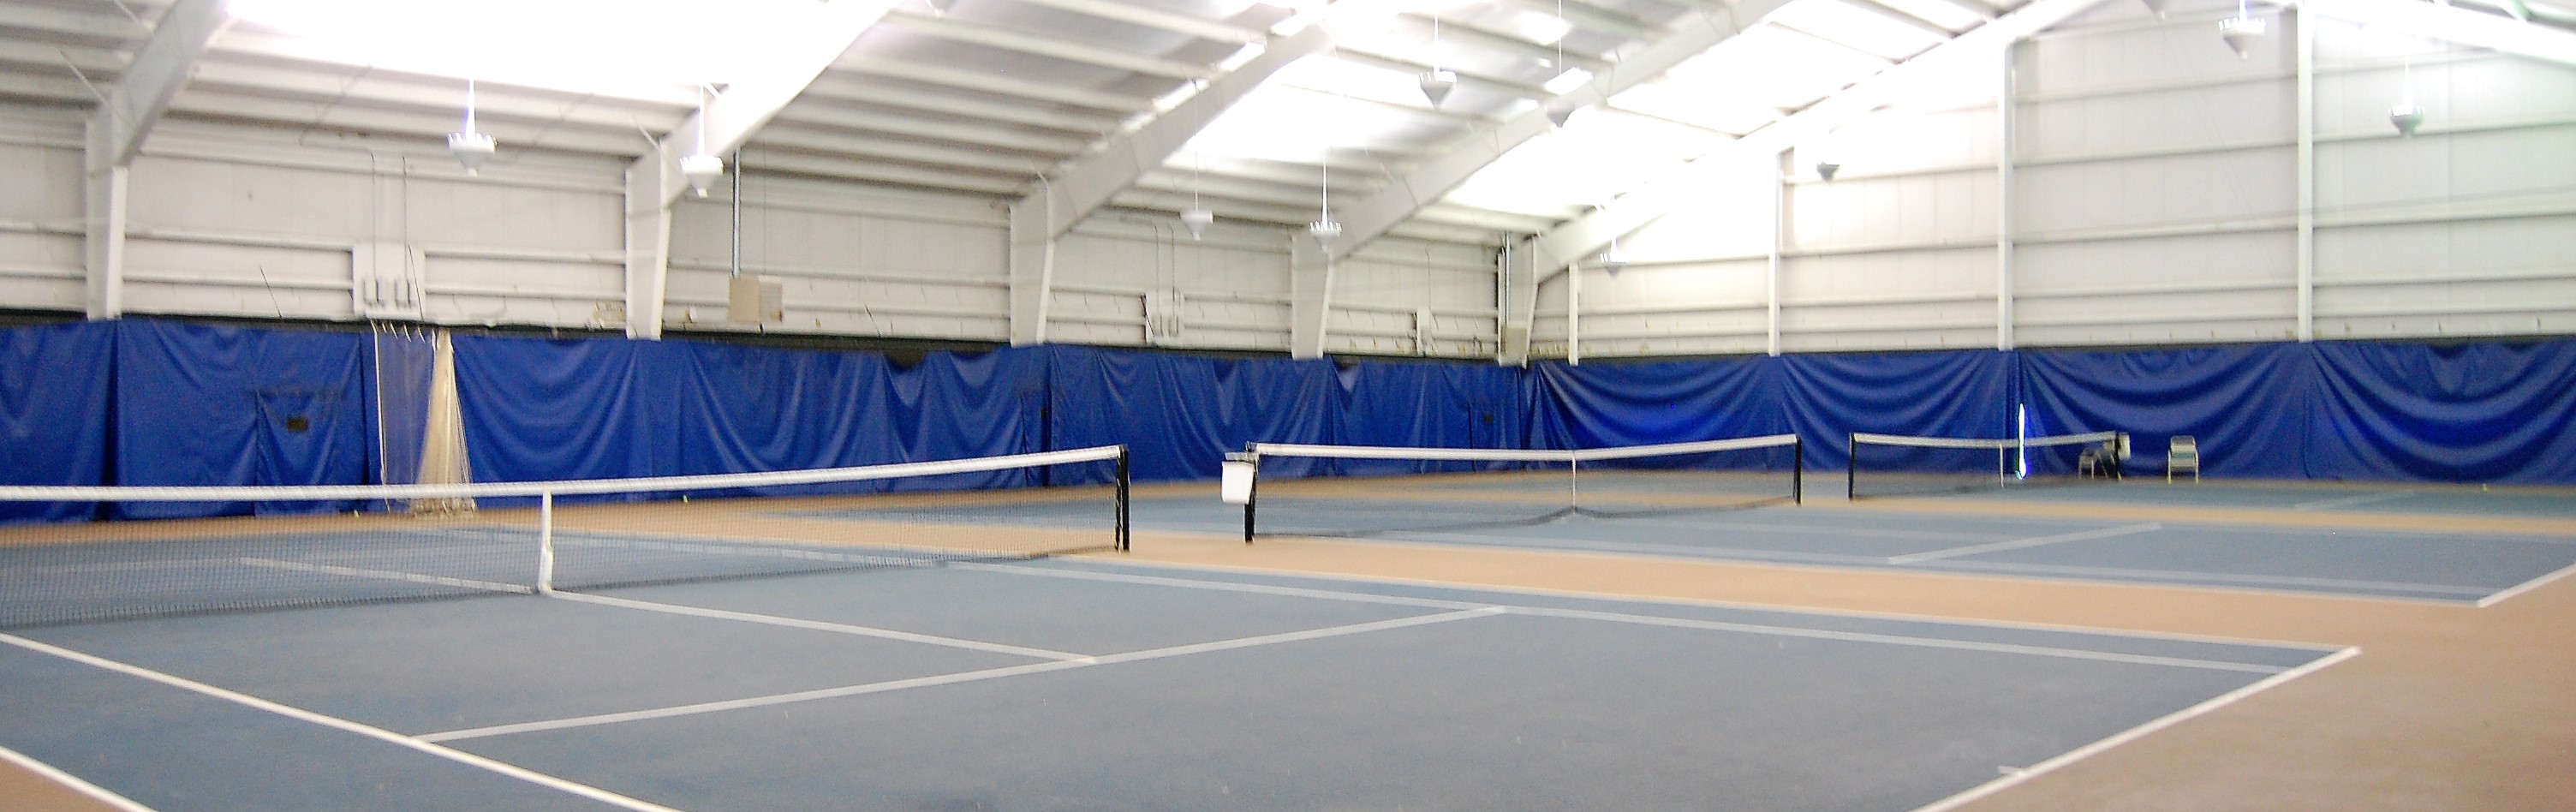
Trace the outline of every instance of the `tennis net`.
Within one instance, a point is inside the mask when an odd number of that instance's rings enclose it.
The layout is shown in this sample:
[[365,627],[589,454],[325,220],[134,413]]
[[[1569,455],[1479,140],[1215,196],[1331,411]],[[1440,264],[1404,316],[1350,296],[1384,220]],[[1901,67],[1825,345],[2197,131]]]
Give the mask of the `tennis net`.
[[[778,472],[545,482],[285,487],[0,487],[0,516],[48,513],[101,517],[229,513],[223,518],[117,519],[0,525],[0,629],[168,615],[470,596],[517,595],[878,568],[936,566],[956,560],[1020,559],[1094,549],[1125,549],[1128,541],[1127,458],[1121,445],[969,459]],[[949,521],[876,518],[842,508],[896,506],[913,515],[1002,504],[1039,502],[1096,506],[1047,512],[1063,518],[1054,526],[988,527]],[[398,512],[407,502],[470,498],[482,507],[472,514],[419,516]],[[1051,482],[1106,482],[1102,485],[1052,486]]]
[[1535,524],[1576,516],[1619,518],[1736,509],[1799,501],[1804,449],[1795,434],[1694,442],[1569,450],[1525,450],[1277,444],[1252,444],[1232,462],[1249,466],[1253,484],[1244,498],[1244,535],[1358,536],[1404,531],[1434,531]]
[[2038,437],[1991,439],[1852,433],[1846,494],[1853,499],[1878,497],[1961,493],[2025,487],[2052,486],[2117,479],[2128,436],[2124,432],[2110,431]]

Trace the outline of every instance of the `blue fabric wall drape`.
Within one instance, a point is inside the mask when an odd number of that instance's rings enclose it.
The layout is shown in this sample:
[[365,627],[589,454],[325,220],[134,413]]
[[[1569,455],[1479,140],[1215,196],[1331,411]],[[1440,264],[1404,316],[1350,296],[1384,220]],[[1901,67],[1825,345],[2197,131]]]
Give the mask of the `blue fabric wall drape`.
[[[109,485],[109,450],[114,431],[112,403],[116,324],[85,323],[0,330],[0,485]],[[96,505],[0,502],[0,522],[35,520],[56,521],[93,518]]]
[[2024,392],[2035,435],[2121,430],[2131,432],[2133,456],[2127,463],[2132,472],[2161,471],[2171,436],[2192,435],[2200,441],[2204,469],[2232,476],[2294,478],[2306,476],[2306,431],[2315,418],[2312,405],[2317,391],[2316,369],[2310,350],[2295,343],[2115,352],[2023,352]]
[[[2111,429],[2133,432],[2138,470],[2160,467],[2167,437],[2197,435],[2211,476],[2576,484],[2576,341],[2427,343],[2336,342],[2114,351],[1962,351],[1817,355],[1503,368],[1467,363],[1236,359],[1066,346],[970,354],[930,353],[906,366],[873,352],[791,350],[703,342],[458,336],[456,343],[472,470],[479,481],[598,478],[861,465],[1127,443],[1138,480],[1212,478],[1223,455],[1251,441],[1457,447],[1596,447],[1794,432],[1806,438],[1810,468],[1841,468],[1848,431],[2009,438],[2024,413],[2033,436]],[[0,329],[0,484],[318,484],[371,482],[376,454],[366,336],[349,333],[130,321]],[[911,487],[988,487],[1106,481],[1104,467],[975,475]],[[1460,467],[1454,464],[1279,460],[1266,475],[1375,474]],[[117,517],[193,516],[250,511],[248,504],[121,506]],[[94,505],[0,505],[0,519],[83,519]],[[342,504],[259,506],[268,511],[348,509]]]
[[2576,341],[2560,340],[2522,344],[2484,343],[2445,346],[2403,343],[2320,343],[2304,348],[2317,359],[2315,401],[2308,433],[2304,475],[2320,479],[2377,479],[2576,484]]
[[[370,355],[364,334],[260,329],[129,319],[116,324],[115,481],[124,485],[315,485],[371,482],[376,441],[371,414]],[[353,502],[283,504],[134,503],[117,507],[118,517],[159,518],[246,513],[339,511],[353,508]]]

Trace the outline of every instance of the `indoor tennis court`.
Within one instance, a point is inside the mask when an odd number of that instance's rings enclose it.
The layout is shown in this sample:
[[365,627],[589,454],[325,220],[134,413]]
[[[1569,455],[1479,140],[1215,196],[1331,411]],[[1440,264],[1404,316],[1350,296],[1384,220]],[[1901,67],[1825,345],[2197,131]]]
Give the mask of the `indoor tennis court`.
[[2576,4],[2539,0],[0,0],[0,809],[57,812],[340,810],[1848,810],[1854,812],[2576,809],[2576,106]]

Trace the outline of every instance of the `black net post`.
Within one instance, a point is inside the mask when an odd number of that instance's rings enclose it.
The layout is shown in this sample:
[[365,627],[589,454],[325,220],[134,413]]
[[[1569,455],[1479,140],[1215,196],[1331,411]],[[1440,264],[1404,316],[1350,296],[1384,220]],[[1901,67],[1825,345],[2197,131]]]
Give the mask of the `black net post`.
[[1847,438],[1847,470],[1846,474],[1847,494],[1847,501],[1856,501],[1857,496],[1856,479],[1859,465],[1857,451],[1858,444],[1856,436]]
[[1803,437],[1801,436],[1792,444],[1793,452],[1793,504],[1803,504]]
[[1122,445],[1115,460],[1116,503],[1115,534],[1115,549],[1121,552],[1129,551],[1131,544],[1131,530],[1130,471],[1129,456],[1126,447]]

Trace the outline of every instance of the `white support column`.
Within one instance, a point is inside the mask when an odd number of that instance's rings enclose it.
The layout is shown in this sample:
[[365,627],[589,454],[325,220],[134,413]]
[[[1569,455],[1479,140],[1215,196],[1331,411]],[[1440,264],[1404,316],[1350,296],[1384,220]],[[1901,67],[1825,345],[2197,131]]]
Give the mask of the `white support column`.
[[1042,192],[1031,200],[1018,201],[1010,209],[1007,255],[1010,308],[1009,333],[1012,346],[1030,346],[1047,341],[1047,323],[1050,310],[1056,242],[1047,224],[1052,218],[1047,210],[1053,206],[1053,196]]
[[1568,264],[1563,271],[1567,275],[1566,292],[1567,312],[1566,343],[1566,359],[1571,366],[1581,364],[1580,313],[1583,275],[1578,265]]
[[89,147],[85,160],[85,226],[84,261],[86,270],[85,307],[87,317],[94,320],[114,319],[122,315],[122,288],[127,226],[127,196],[129,185],[128,167],[107,162],[108,153],[99,146],[105,130],[94,116],[89,127]]
[[1537,250],[1532,240],[1522,240],[1514,243],[1506,258],[1500,326],[1501,348],[1497,358],[1498,365],[1526,366],[1529,359],[1538,284]]
[[1766,352],[1772,356],[1781,355],[1781,287],[1784,249],[1788,224],[1787,207],[1787,181],[1790,152],[1782,149],[1769,165],[1772,184],[1771,209],[1771,239],[1767,254],[1766,301]]
[[1300,233],[1291,238],[1291,305],[1292,315],[1290,349],[1292,358],[1305,359],[1324,357],[1330,311],[1330,297],[1337,264],[1325,246],[1307,235]]
[[118,86],[106,95],[86,122],[84,166],[84,219],[85,311],[90,319],[112,319],[121,315],[130,167],[147,135],[188,80],[200,56],[230,23],[229,0],[179,0],[168,7],[126,67]]
[[2005,352],[2014,348],[2014,269],[2015,193],[2014,160],[2017,149],[2016,129],[2018,93],[2015,73],[2017,44],[2016,40],[2002,48],[1997,109],[1998,131],[1998,210],[1996,294],[1997,300],[1997,349]]
[[628,167],[626,195],[626,319],[630,338],[660,339],[665,307],[672,205],[689,189],[677,169],[679,159],[695,153],[726,155],[741,147],[849,49],[858,36],[880,21],[896,0],[832,0],[805,13],[811,15],[767,46],[767,59],[682,124]]
[[2296,5],[2295,19],[2296,53],[2296,238],[2296,315],[2295,338],[2301,342],[2314,341],[2315,158],[2314,19],[2307,3]]

